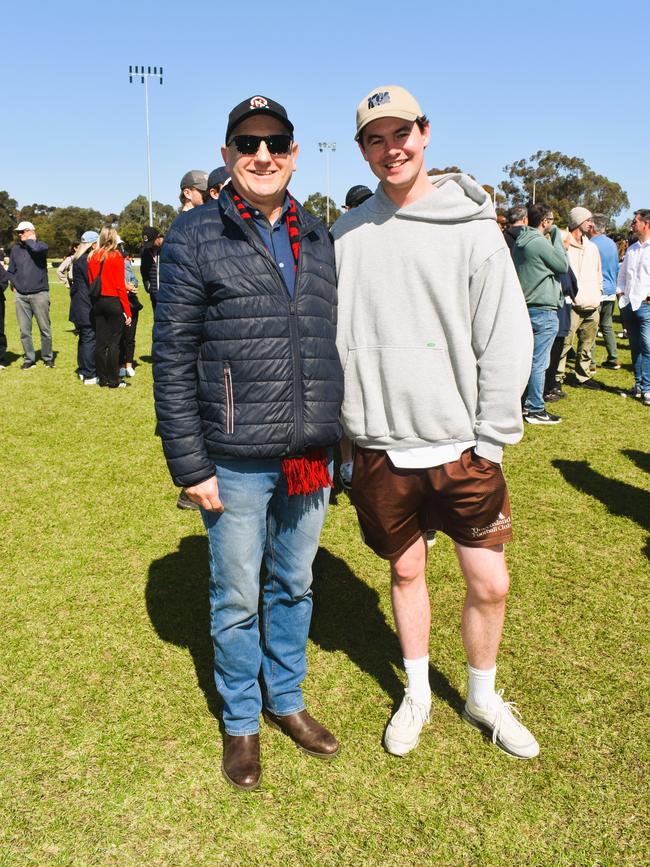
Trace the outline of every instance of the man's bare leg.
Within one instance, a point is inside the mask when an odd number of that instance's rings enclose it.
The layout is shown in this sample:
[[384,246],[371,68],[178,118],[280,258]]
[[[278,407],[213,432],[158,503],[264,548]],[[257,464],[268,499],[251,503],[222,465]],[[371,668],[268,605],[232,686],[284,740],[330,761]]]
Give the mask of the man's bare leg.
[[391,596],[394,615],[408,679],[408,686],[403,701],[387,727],[384,739],[386,749],[394,755],[404,755],[417,746],[422,727],[428,721],[431,702],[431,694],[428,677],[428,651],[431,617],[429,599],[425,576],[427,548],[423,535],[403,554],[391,562]]

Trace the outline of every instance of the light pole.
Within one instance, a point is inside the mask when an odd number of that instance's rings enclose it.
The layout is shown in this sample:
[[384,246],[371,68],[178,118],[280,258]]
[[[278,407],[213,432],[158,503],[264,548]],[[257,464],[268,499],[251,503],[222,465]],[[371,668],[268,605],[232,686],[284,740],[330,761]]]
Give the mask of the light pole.
[[146,139],[147,151],[148,200],[149,210],[149,225],[153,225],[152,191],[151,176],[150,130],[149,119],[148,82],[149,78],[158,78],[161,86],[163,82],[163,67],[154,67],[148,66],[145,71],[145,66],[129,66],[129,82],[133,83],[133,76],[140,77],[142,85],[144,83],[145,102]]
[[330,224],[330,168],[329,157],[330,151],[332,152],[336,150],[336,142],[319,142],[319,152],[325,152],[326,156],[326,220],[328,228]]

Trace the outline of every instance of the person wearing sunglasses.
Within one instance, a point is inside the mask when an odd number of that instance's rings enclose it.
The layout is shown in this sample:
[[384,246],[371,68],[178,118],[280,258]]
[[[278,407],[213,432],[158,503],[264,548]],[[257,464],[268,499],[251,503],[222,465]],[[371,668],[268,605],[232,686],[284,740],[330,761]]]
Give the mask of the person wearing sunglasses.
[[21,221],[16,228],[17,242],[11,249],[8,271],[15,297],[16,312],[24,354],[24,360],[20,370],[26,371],[35,368],[36,358],[32,337],[32,320],[36,318],[41,340],[41,358],[47,368],[54,368],[54,362],[50,317],[50,299],[47,269],[47,256],[48,246],[44,241],[38,241],[34,225],[28,221]]
[[225,731],[222,774],[236,789],[253,790],[260,782],[259,716],[262,712],[268,725],[281,731],[312,757],[331,759],[340,751],[336,738],[306,712],[301,686],[306,674],[306,645],[312,610],[312,562],[317,550],[332,482],[332,448],[340,436],[339,411],[342,398],[342,371],[335,345],[336,297],[333,246],[324,223],[306,212],[287,190],[299,154],[293,127],[282,104],[257,94],[238,104],[229,114],[221,153],[230,178],[216,199],[178,216],[171,227],[161,254],[160,287],[153,334],[154,392],[159,432],[172,478],[201,509],[210,547],[210,593],[215,682],[222,699]]

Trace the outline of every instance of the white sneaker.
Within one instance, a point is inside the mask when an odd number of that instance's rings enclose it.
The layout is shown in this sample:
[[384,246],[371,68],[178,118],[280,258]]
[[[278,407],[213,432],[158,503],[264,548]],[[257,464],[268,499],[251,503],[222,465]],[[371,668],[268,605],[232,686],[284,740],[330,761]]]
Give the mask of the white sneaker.
[[513,756],[524,759],[533,758],[537,756],[540,750],[538,743],[532,733],[515,717],[522,717],[514,702],[505,702],[502,697],[504,690],[499,690],[490,706],[485,709],[466,702],[463,714],[464,719],[472,725],[491,734],[493,743],[505,752]]
[[427,548],[430,549],[436,544],[436,535],[437,531],[433,530],[428,530],[425,535],[426,535],[426,540]]
[[399,709],[393,716],[386,729],[384,737],[384,744],[387,751],[394,755],[403,756],[413,749],[418,745],[421,731],[425,723],[429,722],[431,703],[424,704],[414,701],[407,688]]
[[91,377],[83,379],[83,384],[87,386],[95,385],[99,382],[98,381],[97,377]]
[[125,369],[125,375],[129,377],[134,377],[135,375],[135,371],[133,367],[129,366],[128,365]]

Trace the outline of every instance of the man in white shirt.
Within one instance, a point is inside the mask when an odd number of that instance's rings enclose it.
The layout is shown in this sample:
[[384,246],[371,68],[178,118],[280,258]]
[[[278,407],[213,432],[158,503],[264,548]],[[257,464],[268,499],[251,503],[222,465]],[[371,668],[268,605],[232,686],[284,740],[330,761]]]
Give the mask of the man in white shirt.
[[631,228],[639,240],[629,247],[619,271],[617,287],[621,316],[629,337],[635,381],[634,386],[627,394],[642,400],[645,405],[650,406],[650,209],[640,209],[635,212]]

